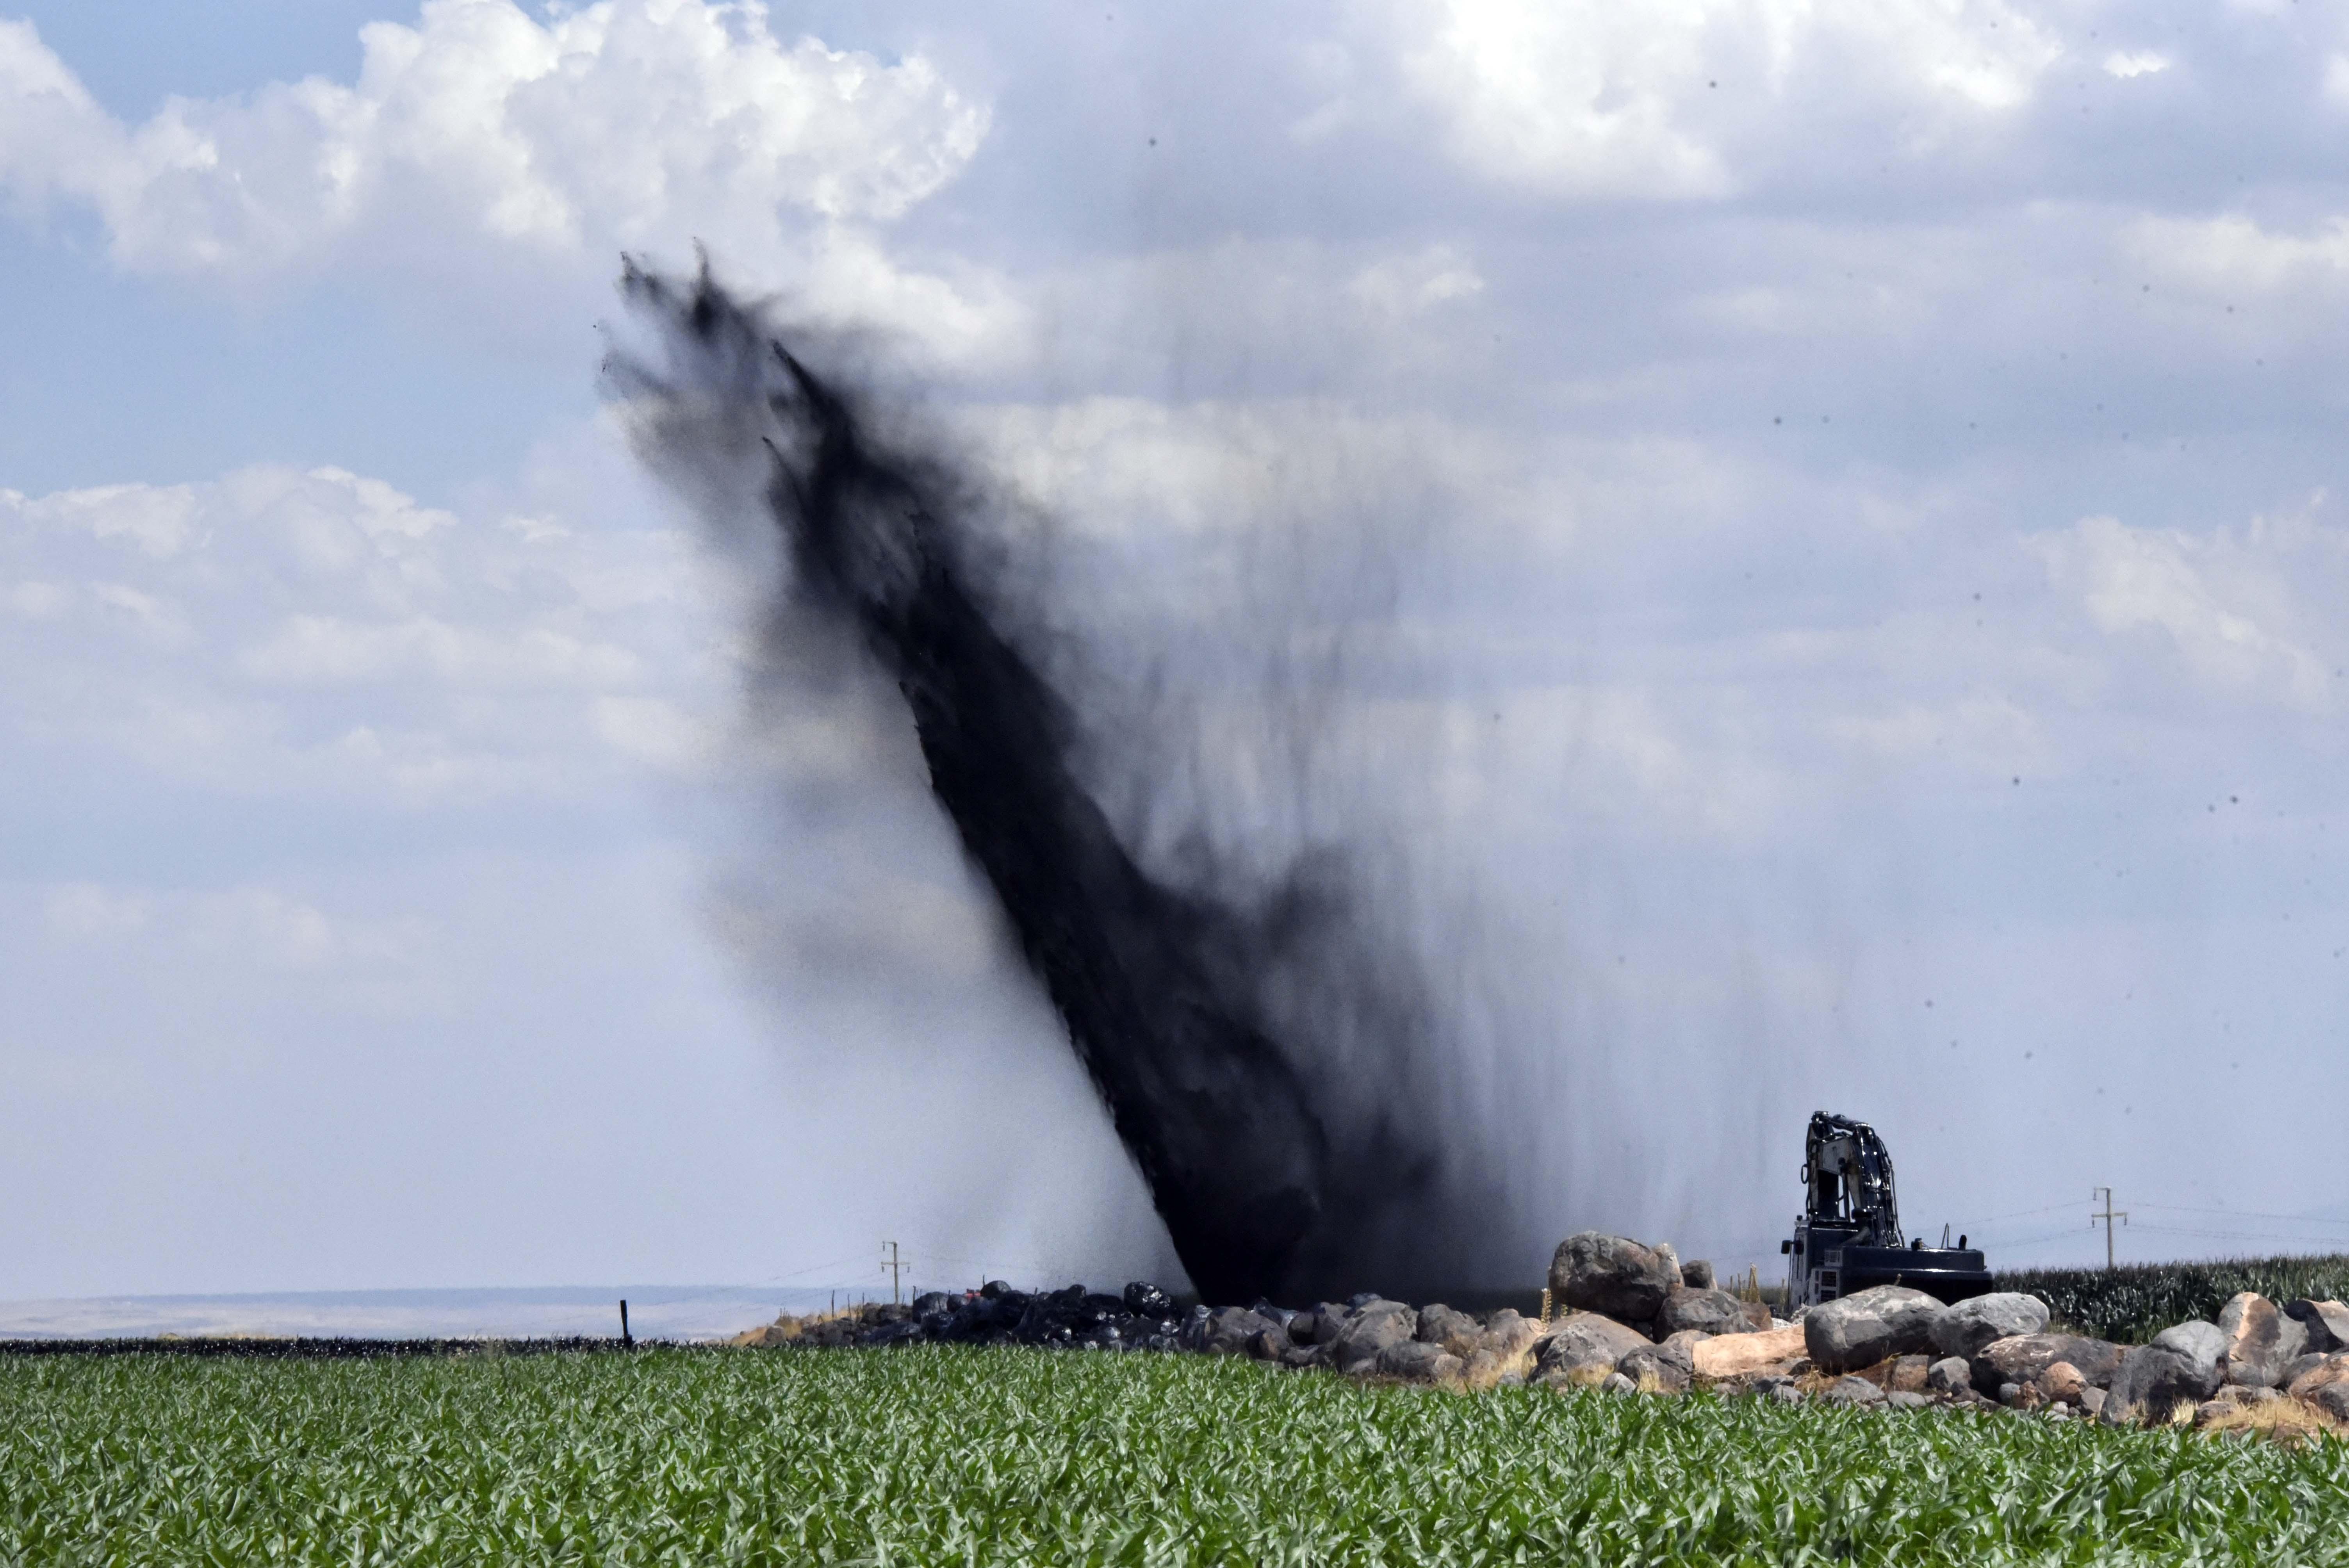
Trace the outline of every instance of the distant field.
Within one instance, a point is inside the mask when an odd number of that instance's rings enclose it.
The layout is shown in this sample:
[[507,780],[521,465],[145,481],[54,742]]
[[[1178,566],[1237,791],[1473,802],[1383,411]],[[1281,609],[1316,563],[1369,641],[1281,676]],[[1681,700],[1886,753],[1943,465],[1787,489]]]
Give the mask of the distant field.
[[1522,1389],[1481,1396],[1363,1387],[1237,1360],[937,1348],[889,1351],[658,1351],[562,1357],[317,1363],[0,1358],[0,1563],[146,1564],[1454,1563],[2349,1563],[2349,1443],[2324,1441],[2297,1451],[2165,1433],[2123,1433],[2004,1415],[1869,1414],[1699,1398],[1677,1401]]
[[2246,1290],[2256,1291],[2281,1304],[2295,1299],[2349,1299],[2349,1256],[2334,1255],[2129,1265],[2116,1268],[2016,1271],[1997,1275],[1998,1289],[2027,1292],[2047,1301],[2055,1322],[2079,1331],[2126,1343],[2144,1343],[2173,1324],[2196,1319],[2214,1321],[2230,1296]]

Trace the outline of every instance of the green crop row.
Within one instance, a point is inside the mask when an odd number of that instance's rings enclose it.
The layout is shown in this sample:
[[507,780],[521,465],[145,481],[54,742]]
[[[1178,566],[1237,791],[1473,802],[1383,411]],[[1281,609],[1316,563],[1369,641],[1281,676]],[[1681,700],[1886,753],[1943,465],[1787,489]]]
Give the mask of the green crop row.
[[2046,1301],[2058,1326],[2124,1343],[2144,1343],[2169,1326],[2194,1319],[2215,1321],[2227,1301],[2240,1291],[2257,1291],[2281,1305],[2295,1299],[2341,1299],[2349,1296],[2349,1255],[2123,1265],[2110,1270],[2079,1269],[2018,1271],[1998,1274],[1998,1289],[2030,1293]]
[[1237,1360],[930,1347],[889,1351],[694,1352],[388,1362],[0,1359],[0,1563],[11,1564],[888,1564],[2107,1563],[2349,1564],[2349,1443],[2321,1439],[2299,1449],[1995,1414],[1849,1411],[1701,1396],[1678,1400],[1519,1388],[1479,1396],[1371,1387]]

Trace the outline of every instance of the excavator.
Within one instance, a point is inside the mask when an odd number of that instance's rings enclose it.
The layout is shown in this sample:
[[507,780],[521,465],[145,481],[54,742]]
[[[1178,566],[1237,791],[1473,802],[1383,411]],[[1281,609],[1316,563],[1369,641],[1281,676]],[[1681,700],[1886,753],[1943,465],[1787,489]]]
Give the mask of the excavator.
[[1868,1124],[1822,1110],[1814,1114],[1807,1129],[1804,1178],[1806,1205],[1781,1250],[1789,1259],[1787,1311],[1884,1284],[1898,1284],[1929,1293],[1945,1304],[1989,1293],[1993,1284],[1981,1251],[1969,1248],[1962,1234],[1951,1247],[1946,1225],[1939,1247],[1927,1247],[1921,1235],[1903,1243],[1890,1158],[1881,1139]]

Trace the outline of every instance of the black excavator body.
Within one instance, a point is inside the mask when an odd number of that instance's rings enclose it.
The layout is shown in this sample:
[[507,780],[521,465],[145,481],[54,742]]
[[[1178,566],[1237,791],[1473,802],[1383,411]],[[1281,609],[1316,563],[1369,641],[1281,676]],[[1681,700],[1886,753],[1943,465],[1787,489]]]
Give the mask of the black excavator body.
[[1782,1252],[1789,1257],[1788,1311],[1882,1284],[1899,1284],[1922,1291],[1947,1304],[1991,1292],[1993,1283],[1981,1251],[1958,1243],[1927,1248],[1921,1236],[1903,1243],[1891,1161],[1880,1137],[1867,1124],[1825,1111],[1815,1113],[1807,1130],[1804,1173],[1807,1202]]

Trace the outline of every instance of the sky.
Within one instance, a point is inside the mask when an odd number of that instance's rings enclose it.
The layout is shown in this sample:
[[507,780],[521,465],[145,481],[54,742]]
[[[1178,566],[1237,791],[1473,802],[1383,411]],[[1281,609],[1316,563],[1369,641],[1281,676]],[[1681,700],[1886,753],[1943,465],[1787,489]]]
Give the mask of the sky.
[[[1184,760],[1180,817],[1235,843],[1350,834],[1474,1058],[1461,1135],[1495,1140],[1533,1280],[1557,1236],[1588,1226],[1772,1270],[1813,1109],[1868,1119],[1891,1144],[1911,1231],[1966,1230],[2002,1265],[2102,1260],[2090,1191],[2116,1191],[2124,1258],[2323,1249],[2349,1240],[2339,1133],[2320,1109],[2349,1093],[2349,818],[2340,810],[2349,645],[2340,430],[2349,406],[2349,6],[1897,0],[1687,0],[1640,7],[1453,0],[1217,5],[819,4],[0,0],[0,903],[1,1172],[11,1203],[0,1297],[678,1282],[868,1284],[890,1239],[935,1283],[1172,1274],[1144,1195],[940,826],[911,804],[852,821],[804,812],[837,733],[750,706],[747,568],[636,463],[602,360],[631,331],[614,287],[623,253],[721,277],[874,345],[875,363],[1040,521],[1008,547],[1051,600],[1055,629],[1128,696],[1102,732]],[[1224,677],[1272,658],[1303,606],[1336,641],[1285,777],[1264,688]]]

